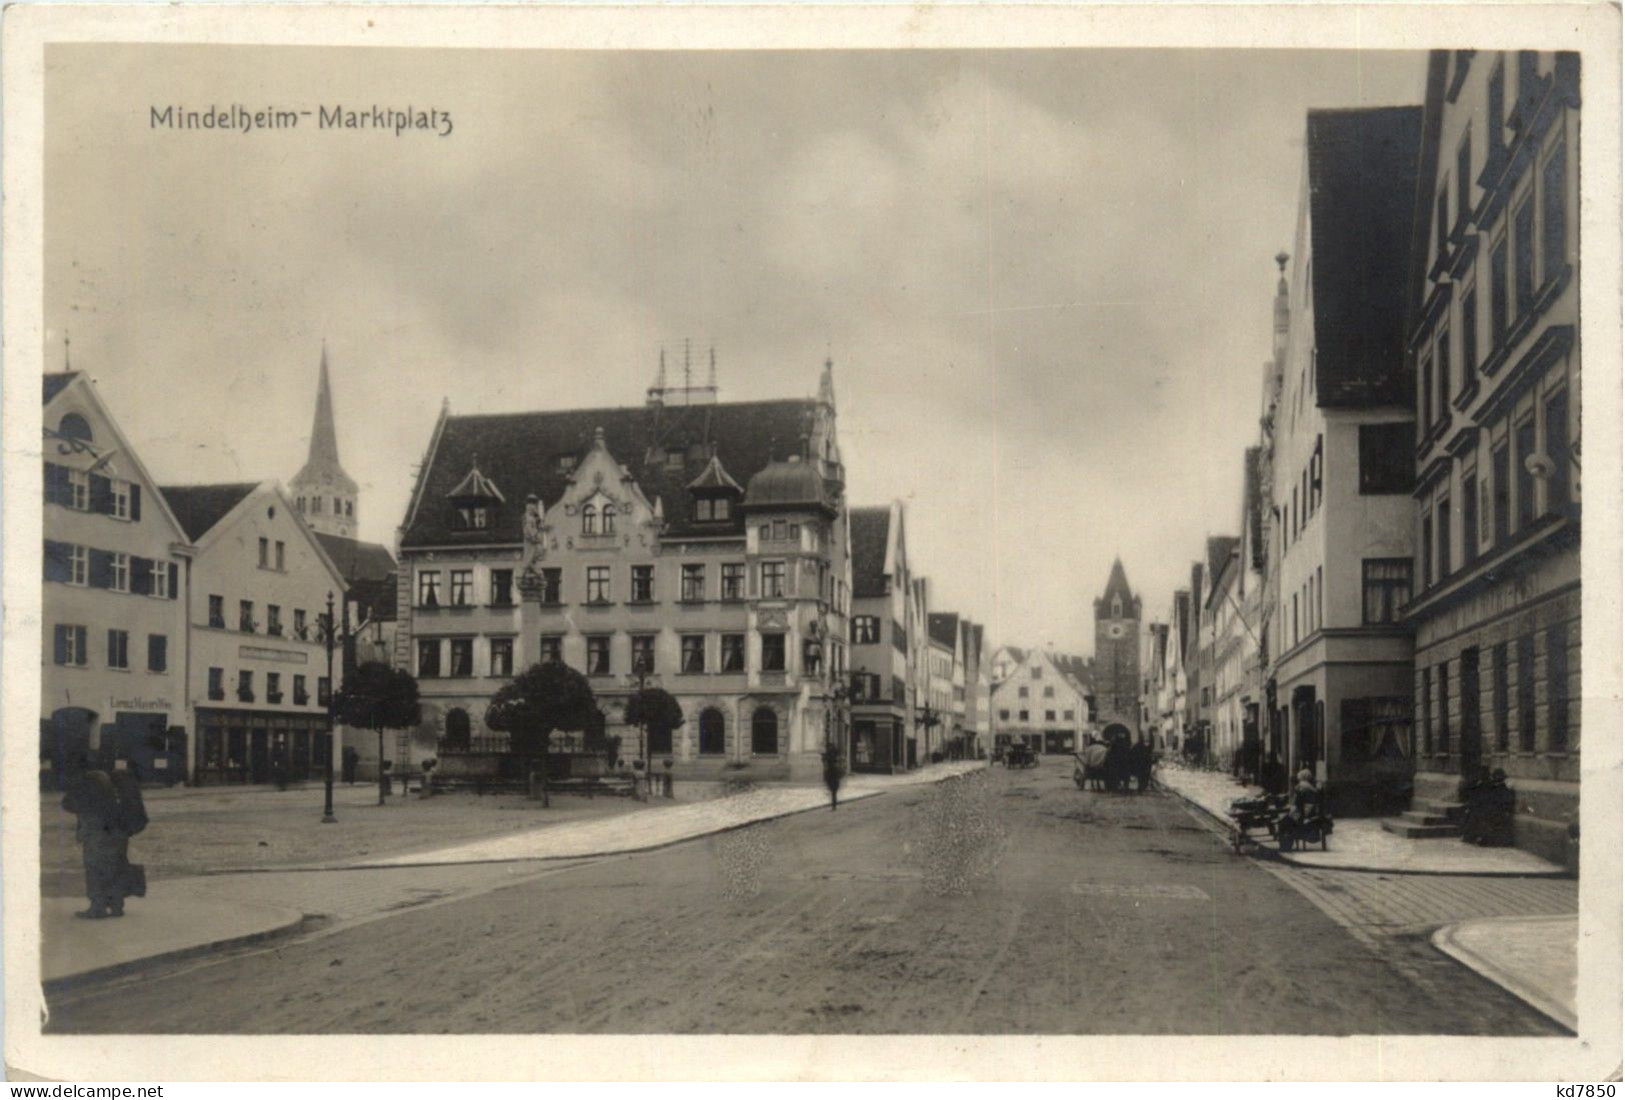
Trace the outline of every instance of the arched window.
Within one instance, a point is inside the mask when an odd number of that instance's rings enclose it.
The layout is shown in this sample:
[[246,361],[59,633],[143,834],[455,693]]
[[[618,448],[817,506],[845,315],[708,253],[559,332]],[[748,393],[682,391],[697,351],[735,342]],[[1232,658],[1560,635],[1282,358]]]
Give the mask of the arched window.
[[699,717],[698,750],[701,755],[722,755],[725,751],[725,734],[724,717],[721,711],[714,707],[704,709]]
[[601,532],[604,534],[613,534],[615,531],[615,513],[613,505],[606,503],[602,509],[602,517]]
[[1114,597],[1112,608],[1112,614],[1113,618],[1122,618],[1122,605],[1120,597]]
[[92,432],[87,420],[82,416],[76,413],[67,413],[60,419],[58,431],[61,436],[86,442],[93,442]]
[[771,708],[761,707],[755,711],[752,718],[751,750],[754,755],[777,755],[779,751],[778,742],[778,717]]
[[597,507],[592,504],[586,504],[582,511],[582,534],[587,535],[597,534]]

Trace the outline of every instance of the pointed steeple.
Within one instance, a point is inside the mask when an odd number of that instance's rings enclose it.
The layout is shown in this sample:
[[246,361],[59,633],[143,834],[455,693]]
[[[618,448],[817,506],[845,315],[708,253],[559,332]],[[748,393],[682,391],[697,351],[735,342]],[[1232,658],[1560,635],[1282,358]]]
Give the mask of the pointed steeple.
[[1095,601],[1096,618],[1139,618],[1139,600],[1133,593],[1126,578],[1126,573],[1120,558],[1114,558],[1108,581],[1100,598]]
[[835,404],[835,394],[833,380],[833,364],[832,359],[827,357],[825,361],[820,379],[819,394],[819,402],[833,408]]
[[327,351],[324,340],[320,361],[317,397],[306,463],[289,485],[307,521],[317,531],[349,537],[355,534],[355,509],[358,486],[342,467],[339,457]]

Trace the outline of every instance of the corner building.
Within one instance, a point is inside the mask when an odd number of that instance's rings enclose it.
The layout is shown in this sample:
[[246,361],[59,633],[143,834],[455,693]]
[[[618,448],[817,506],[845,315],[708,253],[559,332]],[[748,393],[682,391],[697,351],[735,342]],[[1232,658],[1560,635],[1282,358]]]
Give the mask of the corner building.
[[1516,843],[1557,862],[1577,860],[1568,825],[1578,820],[1580,765],[1580,356],[1578,314],[1580,63],[1578,54],[1438,50],[1431,56],[1414,238],[1409,352],[1417,372],[1416,592],[1406,609],[1415,634],[1416,794],[1449,802],[1459,780],[1482,766],[1505,769],[1518,796]]
[[[418,676],[427,721],[441,723],[460,709],[477,738],[502,738],[483,725],[489,699],[514,673],[533,664],[559,660],[585,673],[625,758],[672,759],[677,776],[810,777],[820,775],[822,749],[849,743],[845,717],[832,688],[846,682],[851,580],[847,518],[831,369],[826,362],[817,399],[718,403],[714,386],[651,389],[646,406],[439,418],[401,532],[395,659]],[[686,718],[669,743],[643,745],[640,730],[624,723],[624,704],[640,684],[661,686],[676,698]]]

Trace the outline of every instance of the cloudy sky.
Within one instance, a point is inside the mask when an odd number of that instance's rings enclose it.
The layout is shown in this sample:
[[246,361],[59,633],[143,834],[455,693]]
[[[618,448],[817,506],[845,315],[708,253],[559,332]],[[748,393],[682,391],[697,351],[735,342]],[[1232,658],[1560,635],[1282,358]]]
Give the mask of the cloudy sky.
[[[1091,603],[1116,555],[1159,616],[1207,536],[1239,528],[1242,449],[1254,439],[1277,253],[1292,241],[1308,108],[1421,102],[1423,54],[1173,51],[669,53],[53,46],[47,55],[45,324],[47,368],[59,369],[68,332],[73,366],[89,371],[156,477],[169,482],[292,477],[305,457],[321,341],[330,348],[343,463],[362,486],[362,536],[391,545],[442,398],[458,413],[640,403],[662,348],[715,347],[724,399],[813,395],[823,358],[833,357],[852,502],[907,501],[915,564],[934,578],[938,604],[990,622],[996,641],[1092,649]],[[300,129],[249,134],[153,130],[150,106],[411,107],[449,112],[452,136]]]

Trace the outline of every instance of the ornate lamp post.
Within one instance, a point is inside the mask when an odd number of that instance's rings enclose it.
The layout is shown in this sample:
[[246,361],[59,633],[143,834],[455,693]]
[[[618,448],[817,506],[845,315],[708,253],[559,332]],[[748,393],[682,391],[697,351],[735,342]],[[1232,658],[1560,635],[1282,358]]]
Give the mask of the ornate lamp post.
[[[336,639],[336,631],[333,627],[333,594],[331,589],[327,594],[327,613],[322,618],[322,639],[327,645],[327,774],[321,785],[325,794],[322,811],[322,825],[336,824],[338,817],[333,816],[333,752],[338,751],[338,726],[333,719],[333,701],[338,694],[333,687],[333,643]],[[346,605],[344,617],[349,618],[349,609]],[[346,635],[350,625],[346,622]]]

